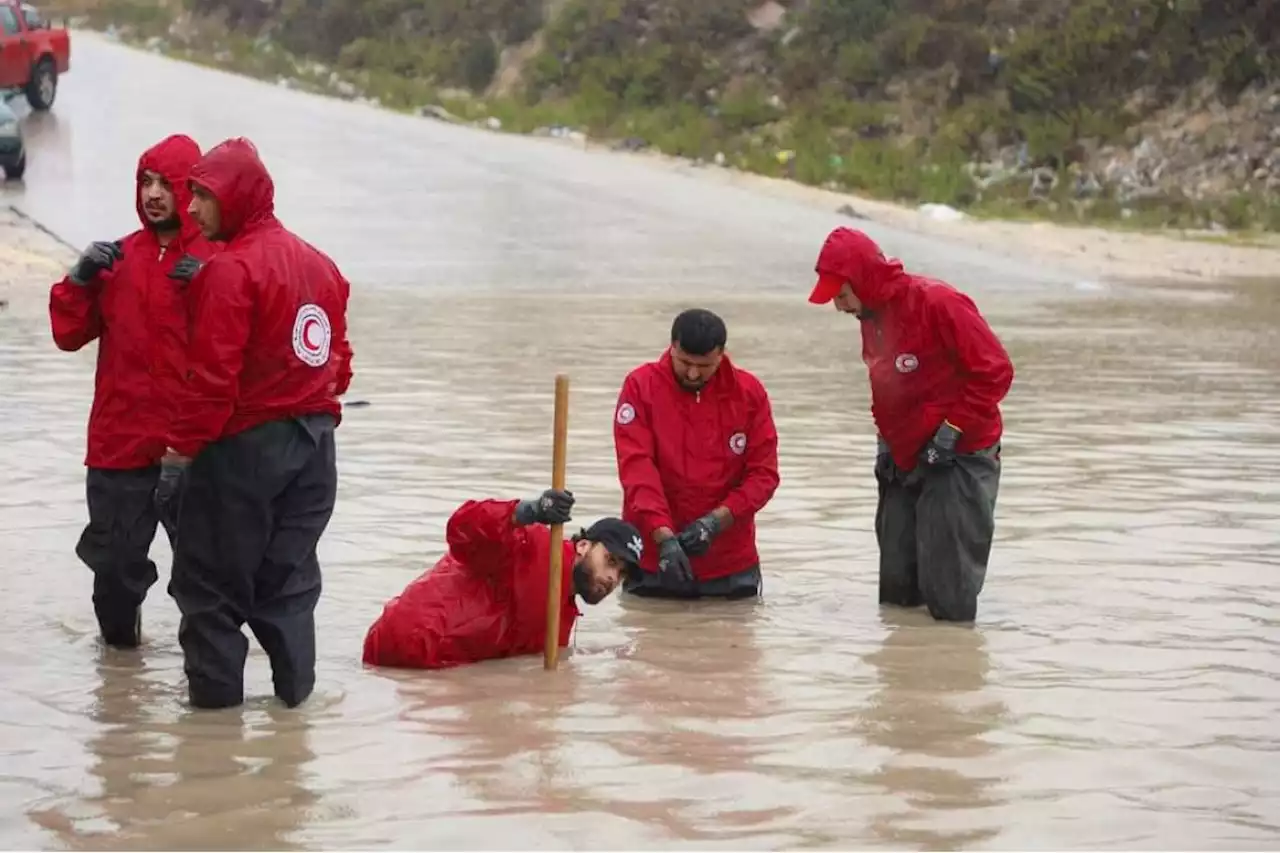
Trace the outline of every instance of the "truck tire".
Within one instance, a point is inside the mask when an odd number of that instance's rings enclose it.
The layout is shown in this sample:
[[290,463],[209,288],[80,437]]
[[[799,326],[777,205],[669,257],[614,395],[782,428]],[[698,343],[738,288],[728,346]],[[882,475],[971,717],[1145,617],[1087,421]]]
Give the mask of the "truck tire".
[[57,73],[55,63],[48,57],[43,57],[34,67],[29,81],[26,88],[26,97],[32,109],[38,111],[47,111],[53,104],[57,89]]

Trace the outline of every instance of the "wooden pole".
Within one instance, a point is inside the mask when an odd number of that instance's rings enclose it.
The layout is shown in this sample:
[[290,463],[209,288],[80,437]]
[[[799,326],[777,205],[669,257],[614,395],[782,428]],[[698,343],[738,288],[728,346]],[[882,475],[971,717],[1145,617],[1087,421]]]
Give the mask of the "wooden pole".
[[[563,524],[553,524],[550,528],[550,562],[546,614],[547,618],[544,653],[544,670],[554,670],[557,666],[562,602],[563,546]],[[566,374],[557,374],[555,385],[552,488],[562,491],[565,487],[569,378]]]

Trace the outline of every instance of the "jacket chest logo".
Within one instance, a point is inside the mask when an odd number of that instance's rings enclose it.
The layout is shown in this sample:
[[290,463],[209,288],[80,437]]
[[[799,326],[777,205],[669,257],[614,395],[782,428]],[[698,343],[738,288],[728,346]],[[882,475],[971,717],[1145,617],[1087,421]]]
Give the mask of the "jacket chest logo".
[[742,432],[737,432],[730,437],[728,443],[729,449],[736,455],[742,455],[745,451],[747,447],[747,436]]
[[919,359],[915,354],[909,353],[903,353],[896,356],[894,360],[894,365],[897,371],[904,374],[915,371],[919,366]]

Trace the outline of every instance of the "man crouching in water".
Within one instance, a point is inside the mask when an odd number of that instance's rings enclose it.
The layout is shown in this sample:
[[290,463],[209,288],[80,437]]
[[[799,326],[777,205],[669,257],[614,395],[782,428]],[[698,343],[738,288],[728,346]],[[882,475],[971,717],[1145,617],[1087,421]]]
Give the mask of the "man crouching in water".
[[[547,525],[569,522],[574,499],[571,492],[551,489],[531,500],[471,500],[461,505],[445,526],[448,550],[437,563],[389,601],[366,635],[363,662],[375,666],[417,669],[440,669],[491,659],[538,653],[544,650],[551,537]],[[558,645],[565,647],[579,612],[573,600],[576,593],[588,604],[598,604],[617,588],[624,576],[638,571],[644,545],[637,529],[619,518],[603,518],[562,544],[565,599],[562,603]]]

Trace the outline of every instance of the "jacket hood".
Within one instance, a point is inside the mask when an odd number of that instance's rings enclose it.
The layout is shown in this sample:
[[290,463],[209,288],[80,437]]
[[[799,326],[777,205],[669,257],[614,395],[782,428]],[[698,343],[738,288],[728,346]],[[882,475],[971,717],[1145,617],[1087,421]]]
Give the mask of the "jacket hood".
[[897,298],[906,288],[908,277],[900,260],[886,258],[879,245],[863,232],[841,226],[831,232],[824,243],[815,267],[817,274],[837,276],[849,282],[855,295],[863,305],[872,310],[881,307]]
[[253,143],[243,136],[226,140],[209,150],[191,171],[190,181],[204,188],[218,201],[220,217],[220,239],[230,239],[248,227],[274,218],[274,184]]
[[138,160],[136,175],[135,208],[144,229],[150,230],[151,224],[146,216],[139,190],[145,171],[153,171],[161,175],[168,183],[174,195],[176,213],[180,222],[180,235],[185,240],[198,236],[201,231],[188,212],[191,196],[188,180],[193,168],[202,157],[198,143],[186,135],[176,134],[167,137],[145,151]]

